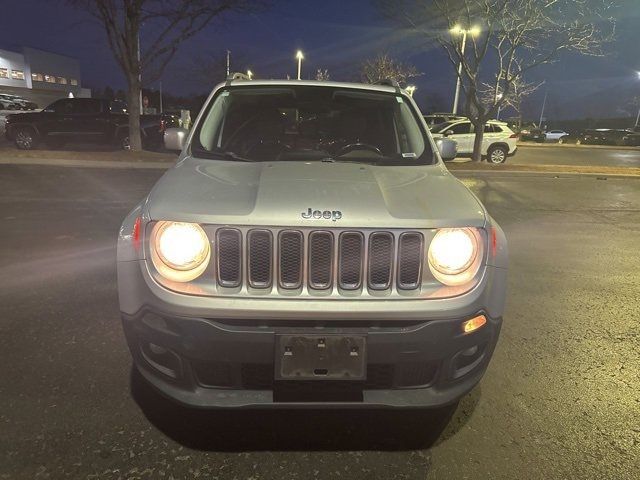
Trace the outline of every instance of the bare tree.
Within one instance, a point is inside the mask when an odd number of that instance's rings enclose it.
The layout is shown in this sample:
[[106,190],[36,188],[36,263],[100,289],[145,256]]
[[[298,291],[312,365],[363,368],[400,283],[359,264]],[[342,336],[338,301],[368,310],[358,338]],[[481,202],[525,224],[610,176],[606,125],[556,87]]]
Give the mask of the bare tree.
[[499,90],[496,90],[496,84],[491,83],[483,83],[481,88],[479,88],[480,98],[481,102],[486,106],[485,108],[489,111],[496,100],[499,102],[497,113],[510,107],[518,113],[518,122],[520,127],[522,121],[521,114],[523,100],[537,90],[544,82],[534,83],[526,82],[522,77],[518,77],[512,84],[512,88],[508,94],[505,94]]
[[[379,9],[387,16],[396,20],[415,34],[425,37],[429,42],[438,44],[444,49],[452,65],[459,76],[464,97],[464,111],[475,127],[474,160],[481,161],[481,149],[485,122],[496,114],[512,96],[514,88],[527,72],[541,65],[555,61],[562,51],[588,55],[603,55],[603,46],[612,39],[615,31],[615,22],[612,16],[613,0],[399,0],[391,6],[388,2],[378,0]],[[494,96],[488,102],[483,97],[483,80],[492,85]],[[468,31],[466,52],[462,48],[461,35],[455,35],[463,31]]]
[[401,86],[406,86],[408,79],[422,75],[418,71],[415,66],[402,63],[393,59],[386,53],[382,53],[371,59],[366,60],[361,66],[360,70],[362,81],[366,83],[374,83],[388,79],[395,79]]
[[[105,30],[109,46],[118,64],[125,76],[128,88],[127,95],[129,110],[129,136],[131,150],[141,150],[140,117],[140,93],[144,82],[148,84],[157,81],[182,42],[190,38],[203,29],[214,20],[229,12],[250,10],[266,5],[267,0],[67,0],[71,5],[83,9],[96,18]],[[141,39],[141,30],[144,25],[146,38]]]
[[[200,88],[205,87],[209,89],[214,85],[222,81],[226,80],[226,66],[227,58],[225,50],[218,52],[208,52],[202,53],[194,57],[189,67],[186,68],[182,74],[183,81],[192,83],[196,85]],[[243,53],[234,53],[230,63],[231,66],[230,73],[241,72],[246,72],[248,63],[246,57]]]
[[321,81],[329,81],[330,79],[330,75],[328,70],[327,69],[321,70],[323,69],[317,69],[316,76],[316,80]]

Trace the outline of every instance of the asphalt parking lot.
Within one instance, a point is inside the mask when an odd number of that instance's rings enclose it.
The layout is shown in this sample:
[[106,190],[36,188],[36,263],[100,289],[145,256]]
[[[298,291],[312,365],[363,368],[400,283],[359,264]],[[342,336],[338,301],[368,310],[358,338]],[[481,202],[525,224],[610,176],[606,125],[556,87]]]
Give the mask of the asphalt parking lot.
[[[447,418],[412,412],[199,412],[178,408],[158,397],[131,374],[131,363],[119,322],[115,275],[115,239],[122,218],[160,176],[161,170],[101,169],[0,165],[0,351],[0,479],[155,479],[162,478],[253,479],[326,478],[337,479],[500,479],[632,479],[640,469],[640,343],[638,335],[640,304],[640,265],[637,242],[640,237],[640,179],[491,173],[460,177],[473,189],[504,228],[510,244],[509,291],[503,331],[494,358],[482,383]],[[427,440],[428,446],[415,448],[415,438]]]

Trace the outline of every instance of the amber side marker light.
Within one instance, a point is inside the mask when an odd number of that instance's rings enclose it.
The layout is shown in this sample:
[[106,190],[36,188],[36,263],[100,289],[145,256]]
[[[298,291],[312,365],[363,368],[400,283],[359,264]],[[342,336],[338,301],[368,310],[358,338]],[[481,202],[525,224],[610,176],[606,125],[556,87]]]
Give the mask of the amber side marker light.
[[485,325],[487,321],[485,315],[479,315],[475,317],[462,323],[462,329],[464,333],[470,333],[475,331]]

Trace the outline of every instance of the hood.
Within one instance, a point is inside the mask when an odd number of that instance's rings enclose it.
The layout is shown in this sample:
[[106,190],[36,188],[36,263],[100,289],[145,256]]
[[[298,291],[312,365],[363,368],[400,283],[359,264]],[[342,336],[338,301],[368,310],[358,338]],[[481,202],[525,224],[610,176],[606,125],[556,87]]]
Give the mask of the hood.
[[354,163],[292,162],[260,162],[254,163],[197,159],[187,157],[166,173],[158,182],[149,195],[146,209],[152,220],[174,220],[215,224],[306,227],[405,228],[431,228],[447,226],[483,226],[485,221],[484,209],[472,193],[441,165],[407,167],[376,166]]

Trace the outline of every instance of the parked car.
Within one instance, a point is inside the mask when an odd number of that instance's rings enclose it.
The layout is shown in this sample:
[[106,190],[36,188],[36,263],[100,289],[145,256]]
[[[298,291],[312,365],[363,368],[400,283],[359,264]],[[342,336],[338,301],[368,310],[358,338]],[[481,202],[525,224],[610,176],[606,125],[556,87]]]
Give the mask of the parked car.
[[568,133],[562,130],[551,130],[544,133],[544,141],[556,142],[560,140],[560,138],[565,137],[569,135]]
[[4,97],[9,99],[13,101],[17,108],[14,109],[25,110],[34,110],[38,108],[38,105],[35,103],[27,100],[23,98],[16,95],[4,94]]
[[[6,117],[5,134],[7,139],[14,142],[19,149],[33,149],[42,141],[50,147],[60,147],[68,142],[77,143],[92,143],[115,144],[125,149],[129,149],[128,116],[122,102],[87,98],[59,99],[40,112],[25,114],[11,114]],[[161,146],[163,134],[169,120],[160,115],[141,115],[141,130],[144,146],[149,147]]]
[[566,135],[559,138],[558,141],[559,144],[579,144],[579,139],[582,132],[581,132],[577,134],[573,133],[569,133]]
[[[491,120],[485,126],[482,147],[482,154],[486,159],[492,163],[504,163],[508,156],[515,155],[517,148],[517,135],[508,127],[507,123],[495,120]],[[453,120],[430,128],[434,138],[440,138],[445,137],[456,141],[459,156],[470,156],[473,152],[475,133],[473,124],[468,120]]]
[[0,93],[0,110],[19,110],[21,106],[11,95]]
[[467,118],[456,114],[448,113],[432,113],[434,114],[425,115],[423,116],[427,124],[430,128],[435,125],[450,121],[457,120],[462,120]]
[[438,148],[420,118],[414,99],[397,87],[317,81],[231,80],[216,87],[189,132],[178,128],[165,131],[166,148],[182,151],[177,164],[166,172],[149,193],[124,219],[118,236],[117,271],[120,310],[125,334],[138,373],[155,388],[177,402],[202,408],[277,407],[301,408],[348,407],[440,407],[456,402],[476,385],[486,369],[498,339],[505,300],[507,253],[504,233],[475,196],[444,167],[441,159],[455,156],[455,143],[441,138]]
[[626,144],[629,135],[629,131],[624,129],[607,129],[604,128],[600,129],[588,129],[583,131],[578,137],[576,142],[577,144],[596,145],[614,145],[621,146]]
[[636,126],[625,131],[627,132],[622,138],[624,145],[629,146],[640,146],[640,126]]
[[534,124],[530,124],[525,126],[520,130],[519,135],[520,140],[525,141],[530,141],[537,142],[541,143],[545,141],[545,134],[543,130]]

